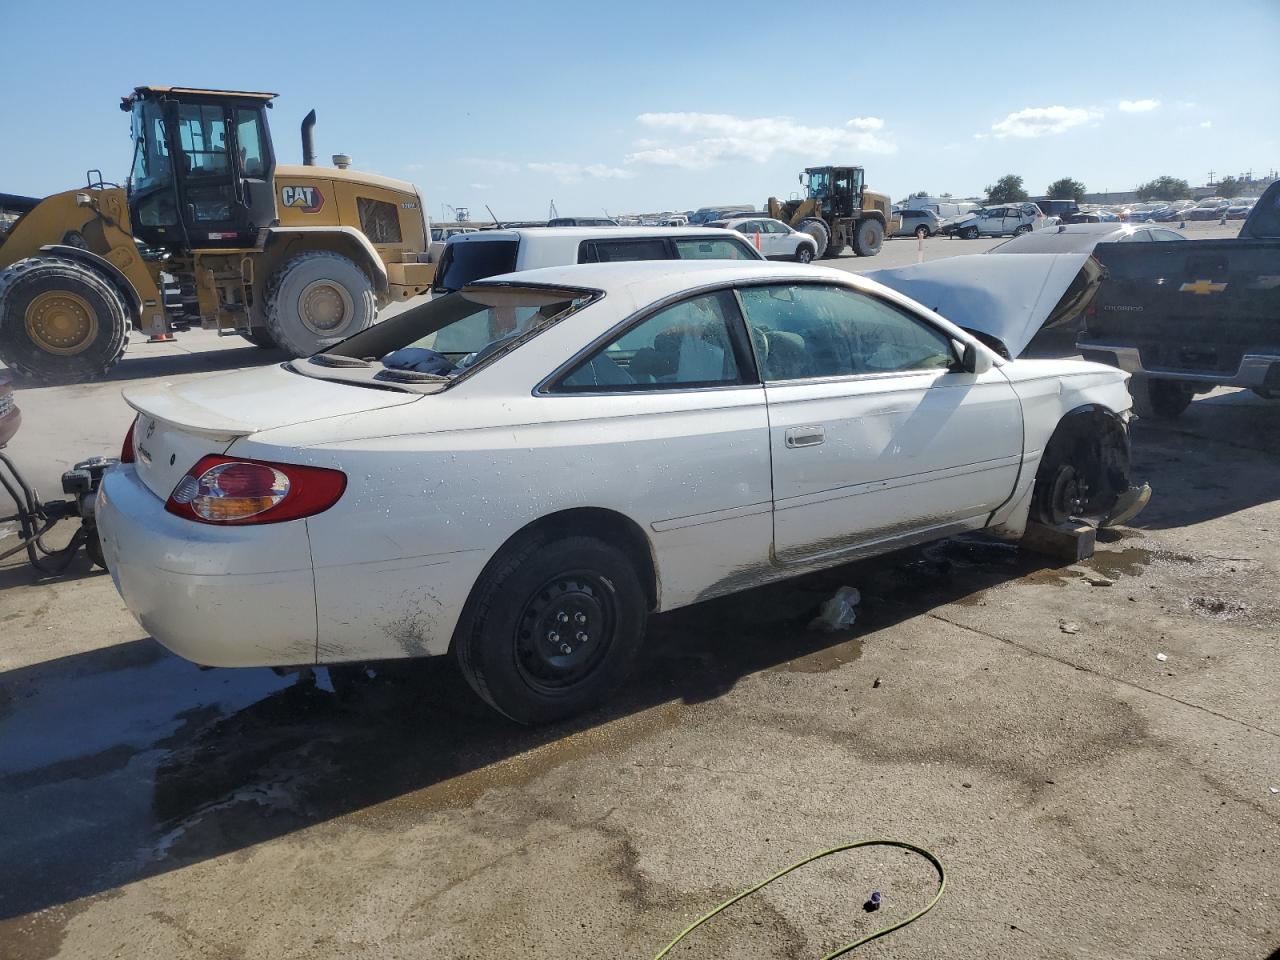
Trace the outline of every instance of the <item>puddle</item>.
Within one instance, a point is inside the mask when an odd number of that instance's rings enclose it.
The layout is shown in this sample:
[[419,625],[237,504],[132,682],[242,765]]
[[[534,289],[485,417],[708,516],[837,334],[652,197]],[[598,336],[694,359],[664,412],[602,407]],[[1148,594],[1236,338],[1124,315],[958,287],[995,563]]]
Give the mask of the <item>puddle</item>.
[[1112,578],[1141,575],[1146,568],[1153,566],[1191,565],[1198,562],[1196,557],[1160,549],[1151,549],[1134,546],[1117,550],[1095,551],[1093,557],[1082,562],[1092,570]]

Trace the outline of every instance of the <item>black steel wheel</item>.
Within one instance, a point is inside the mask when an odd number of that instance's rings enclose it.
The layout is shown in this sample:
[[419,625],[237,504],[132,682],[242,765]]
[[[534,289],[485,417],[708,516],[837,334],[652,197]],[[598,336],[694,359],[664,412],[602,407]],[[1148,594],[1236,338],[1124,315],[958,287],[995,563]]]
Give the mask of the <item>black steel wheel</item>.
[[462,672],[476,693],[494,708],[517,722],[528,724],[548,722],[581,712],[599,703],[628,672],[642,641],[648,606],[636,569],[623,551],[597,538],[576,535],[550,541],[536,536],[519,539],[496,556],[478,580],[455,635],[453,649]]

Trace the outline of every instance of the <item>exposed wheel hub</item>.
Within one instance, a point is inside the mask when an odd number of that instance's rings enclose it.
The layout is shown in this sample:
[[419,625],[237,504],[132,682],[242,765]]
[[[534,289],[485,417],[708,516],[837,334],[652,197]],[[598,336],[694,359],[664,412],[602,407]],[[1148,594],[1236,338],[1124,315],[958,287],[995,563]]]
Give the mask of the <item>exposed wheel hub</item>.
[[1063,465],[1056,475],[1050,503],[1055,522],[1062,522],[1083,515],[1091,495],[1087,478],[1070,465]]
[[87,349],[97,336],[98,326],[96,314],[84,298],[70,291],[55,290],[39,294],[28,305],[25,317],[25,326],[28,337],[41,349],[52,354],[67,356],[76,355]]
[[527,681],[544,688],[564,688],[580,680],[590,673],[601,659],[612,639],[615,619],[611,597],[597,578],[588,574],[568,574],[551,579],[526,603],[516,628],[517,662]]
[[343,327],[354,313],[354,306],[350,295],[342,285],[330,280],[323,279],[310,282],[303,290],[299,298],[299,313],[303,324],[317,335],[328,335]]

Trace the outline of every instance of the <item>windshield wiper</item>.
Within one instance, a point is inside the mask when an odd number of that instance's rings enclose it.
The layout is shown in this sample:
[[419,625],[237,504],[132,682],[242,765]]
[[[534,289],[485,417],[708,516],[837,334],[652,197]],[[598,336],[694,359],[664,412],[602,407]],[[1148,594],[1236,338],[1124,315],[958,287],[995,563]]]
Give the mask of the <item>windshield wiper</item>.
[[360,358],[331,354],[317,354],[308,359],[309,363],[320,366],[334,368],[366,368],[372,365],[369,361]]

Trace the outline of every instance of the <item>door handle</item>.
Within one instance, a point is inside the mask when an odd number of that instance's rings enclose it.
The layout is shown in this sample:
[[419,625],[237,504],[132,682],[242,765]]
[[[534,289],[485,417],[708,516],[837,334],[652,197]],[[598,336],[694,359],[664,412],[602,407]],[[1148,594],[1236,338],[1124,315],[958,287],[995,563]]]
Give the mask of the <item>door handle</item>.
[[796,448],[820,445],[825,441],[825,432],[823,426],[802,426],[787,429],[785,433],[785,445],[789,448]]

